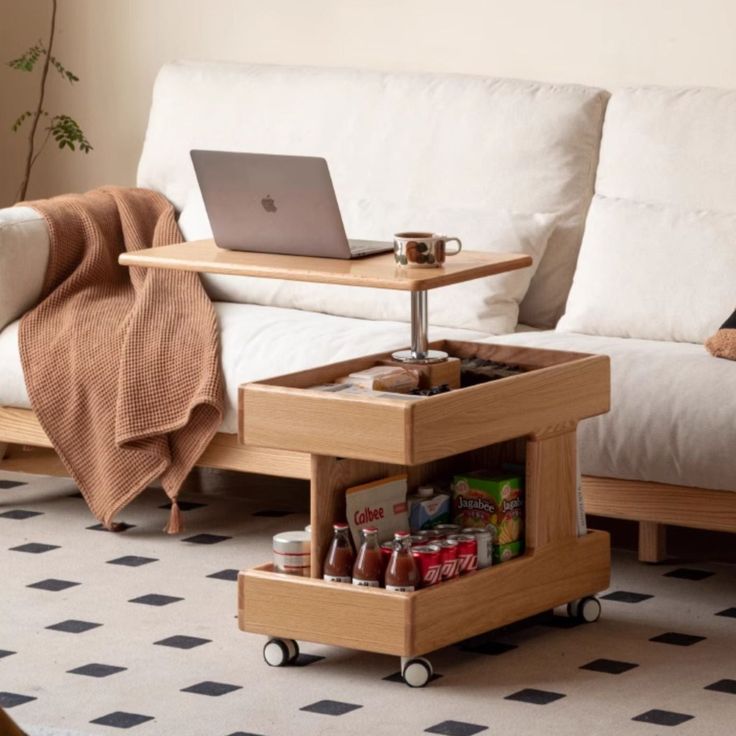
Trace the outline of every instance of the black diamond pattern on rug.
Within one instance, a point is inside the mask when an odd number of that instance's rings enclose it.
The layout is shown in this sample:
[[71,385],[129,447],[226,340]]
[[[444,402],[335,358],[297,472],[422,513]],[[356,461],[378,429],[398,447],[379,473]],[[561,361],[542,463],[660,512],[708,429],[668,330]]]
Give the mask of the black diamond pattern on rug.
[[230,536],[202,533],[181,540],[180,541],[197,544],[214,544],[225,541],[232,538]]
[[0,707],[8,709],[37,699],[35,697],[9,692],[4,692],[0,691]]
[[47,627],[46,629],[76,634],[85,632],[101,626],[102,624],[84,621],[82,620],[69,619]]
[[539,705],[546,705],[562,698],[567,697],[563,694],[550,691],[539,690],[532,688],[526,688],[504,697],[505,699]]
[[487,641],[470,639],[458,645],[458,649],[465,652],[496,656],[503,654],[518,648],[518,645],[489,640],[485,640]]
[[304,653],[300,653],[297,658],[292,664],[292,666],[301,667],[308,666],[324,659],[326,657]]
[[67,673],[93,677],[98,678],[103,678],[126,670],[126,667],[115,666],[98,663],[92,663],[67,671]]
[[0,513],[0,518],[6,518],[16,520],[23,520],[37,516],[42,515],[42,512],[20,509],[16,509]]
[[128,602],[159,607],[171,604],[185,599],[184,598],[159,594],[148,594],[129,600]]
[[542,617],[537,621],[538,625],[561,629],[571,629],[585,624],[586,623],[576,618],[564,615],[550,615]]
[[93,724],[123,729],[128,729],[139,725],[148,721],[153,720],[153,717],[145,715],[120,711],[116,711],[89,722]]
[[208,639],[183,635],[176,635],[154,642],[155,645],[165,646],[175,648],[188,650],[211,642],[212,640]]
[[324,699],[300,708],[301,711],[333,716],[340,716],[363,707],[362,705],[354,704],[332,700]]
[[41,543],[27,543],[16,547],[10,548],[10,551],[16,551],[34,554],[41,554],[58,548],[60,546]]
[[[382,680],[390,682],[400,683],[405,684],[402,676],[400,672],[396,672],[384,677],[383,676]],[[438,673],[433,673],[427,682],[432,682],[435,680],[439,679],[443,676]]]
[[684,634],[673,632],[669,632],[650,638],[649,641],[653,642],[662,643],[679,646],[690,646],[704,640],[707,637]]
[[[194,510],[200,508],[206,507],[207,504],[189,501],[179,500],[177,503],[181,512]],[[158,508],[163,509],[170,510],[173,503],[169,502],[158,507]]]
[[215,697],[230,693],[243,688],[240,686],[212,681],[204,681],[182,689],[181,692],[186,692]]
[[262,734],[258,734],[250,732],[245,732],[239,731],[226,735],[229,736],[262,736]]
[[141,556],[127,555],[111,560],[109,560],[107,564],[111,564],[132,567],[139,567],[154,562],[158,561],[158,558],[153,558]]
[[254,512],[252,515],[258,517],[279,518],[296,513],[290,510],[276,509],[265,509]]
[[488,730],[488,726],[469,723],[451,720],[447,720],[425,729],[425,733],[439,734],[442,736],[472,736],[483,731]]
[[676,726],[694,718],[694,716],[670,711],[656,709],[652,709],[633,718],[631,720],[665,726]]
[[703,580],[714,575],[715,573],[706,570],[686,568],[677,568],[666,573],[662,576],[667,577],[695,581]]
[[706,686],[704,689],[729,694],[736,695],[736,680],[730,679],[723,679]]
[[4,658],[5,657],[10,656],[16,653],[15,651],[5,650],[0,649],[0,659]]
[[736,618],[736,607],[731,607],[718,612],[714,615],[725,617]]
[[642,602],[649,599],[653,598],[653,595],[626,591],[615,591],[606,595],[602,596],[602,600],[608,600],[618,602],[629,603],[633,604]]
[[621,674],[639,666],[638,664],[629,662],[605,659],[597,659],[579,667],[581,669],[610,674]]
[[112,532],[117,533],[126,531],[135,527],[135,525],[130,524],[123,522],[114,522],[114,529],[107,529],[100,523],[87,527],[85,529],[107,532]]
[[206,577],[220,580],[236,582],[238,578],[238,569],[225,569],[208,575]]
[[14,488],[25,485],[28,483],[18,481],[6,480],[0,480],[0,489],[6,490]]
[[36,582],[27,586],[29,588],[39,589],[49,591],[58,592],[81,584],[78,582],[69,581],[51,578]]

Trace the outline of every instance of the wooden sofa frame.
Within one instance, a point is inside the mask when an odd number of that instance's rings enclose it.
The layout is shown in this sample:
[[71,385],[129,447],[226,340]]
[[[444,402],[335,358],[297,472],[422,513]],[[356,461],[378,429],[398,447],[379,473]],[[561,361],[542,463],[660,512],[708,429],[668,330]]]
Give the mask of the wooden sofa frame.
[[[736,532],[736,496],[734,492],[601,477],[583,476],[583,487],[586,509],[589,514],[639,522],[639,560],[646,562],[658,562],[666,557],[666,524],[716,531]],[[240,444],[236,435],[217,434],[198,461],[198,466],[309,480],[313,480],[313,470],[309,453],[253,447]],[[0,406],[0,468],[13,466],[11,462],[1,462],[12,444],[35,448],[52,448],[50,441],[31,410]],[[65,474],[65,470],[56,457],[50,462],[48,452],[41,455],[30,455],[22,464],[24,472],[37,472],[45,474]]]

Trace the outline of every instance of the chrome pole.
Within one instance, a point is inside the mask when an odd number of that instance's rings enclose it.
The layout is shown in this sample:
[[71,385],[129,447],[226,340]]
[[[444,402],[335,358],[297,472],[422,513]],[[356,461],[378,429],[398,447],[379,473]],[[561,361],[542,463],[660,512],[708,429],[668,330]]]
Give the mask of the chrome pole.
[[429,349],[428,330],[428,301],[427,290],[411,291],[411,346],[409,350],[396,351],[392,356],[395,360],[408,363],[431,363],[445,361],[448,356],[446,352]]

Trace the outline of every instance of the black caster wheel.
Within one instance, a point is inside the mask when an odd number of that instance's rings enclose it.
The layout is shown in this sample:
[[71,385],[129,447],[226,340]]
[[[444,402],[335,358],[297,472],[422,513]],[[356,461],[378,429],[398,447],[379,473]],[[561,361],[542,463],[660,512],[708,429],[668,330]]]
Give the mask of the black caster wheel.
[[404,662],[402,659],[402,677],[404,681],[409,687],[416,688],[424,687],[429,681],[433,674],[433,669],[431,663],[425,658],[419,657],[410,659]]
[[278,667],[293,663],[299,657],[299,648],[296,641],[289,639],[270,638],[265,644],[263,650],[263,656],[265,661],[269,666]]
[[567,606],[567,612],[569,616],[583,623],[593,623],[599,620],[601,613],[601,605],[598,599],[592,596],[582,598],[571,601]]

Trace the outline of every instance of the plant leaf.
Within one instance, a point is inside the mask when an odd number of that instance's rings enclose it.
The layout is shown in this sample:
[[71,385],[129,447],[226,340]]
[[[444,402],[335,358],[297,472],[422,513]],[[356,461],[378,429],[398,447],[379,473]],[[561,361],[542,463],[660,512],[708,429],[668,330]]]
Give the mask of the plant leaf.
[[50,123],[47,129],[57,142],[60,149],[67,147],[72,151],[76,151],[78,146],[80,151],[87,153],[93,149],[81,128],[75,120],[69,116],[61,114],[51,118]]
[[12,131],[16,132],[20,129],[23,124],[25,120],[32,116],[32,111],[26,111],[20,115],[12,125]]

